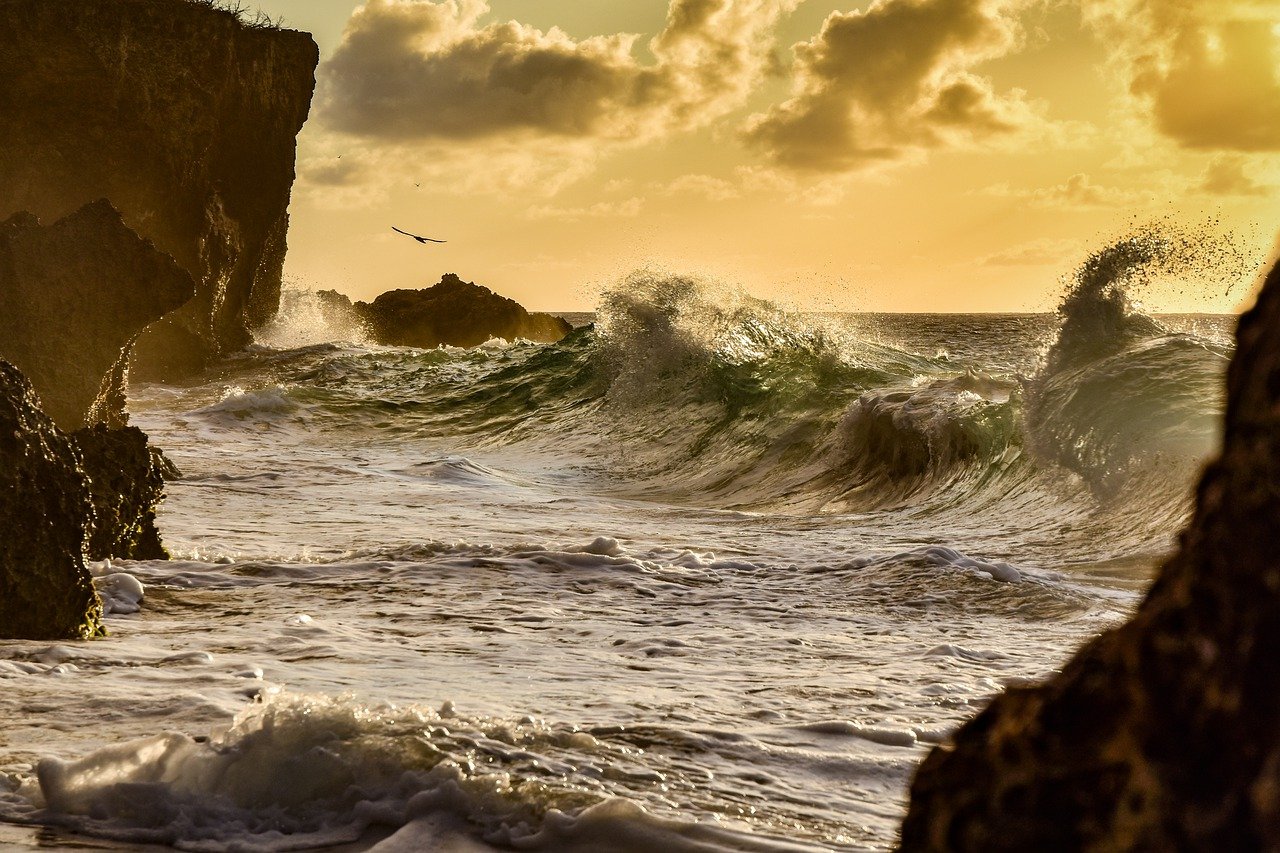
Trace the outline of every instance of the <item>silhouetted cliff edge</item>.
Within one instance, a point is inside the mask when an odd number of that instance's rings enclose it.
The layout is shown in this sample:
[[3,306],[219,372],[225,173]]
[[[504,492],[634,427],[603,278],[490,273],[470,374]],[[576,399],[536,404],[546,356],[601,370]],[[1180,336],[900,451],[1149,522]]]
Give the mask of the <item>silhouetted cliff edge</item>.
[[295,174],[295,139],[309,112],[319,51],[309,34],[245,25],[234,15],[191,0],[0,0],[0,220],[25,210],[50,223],[99,198],[110,199],[129,226],[175,258],[197,281],[196,298],[146,332],[138,344],[136,370],[145,377],[172,378],[199,368],[211,357],[249,342],[248,329],[269,319],[277,310],[288,220],[286,211]]
[[902,830],[903,851],[1082,850],[1259,850],[1280,848],[1280,268],[1272,270],[1255,308],[1241,318],[1229,379],[1223,452],[1202,476],[1194,518],[1132,621],[1086,645],[1051,681],[1035,688],[1011,688],[923,762],[912,785],[910,809]]

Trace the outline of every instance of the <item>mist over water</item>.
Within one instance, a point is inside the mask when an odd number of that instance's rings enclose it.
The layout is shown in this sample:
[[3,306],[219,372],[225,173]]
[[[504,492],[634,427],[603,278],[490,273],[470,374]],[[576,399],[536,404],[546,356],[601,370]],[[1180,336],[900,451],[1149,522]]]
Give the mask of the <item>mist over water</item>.
[[[710,850],[882,849],[893,844],[908,779],[921,756],[1004,686],[1045,676],[1076,646],[1128,612],[1188,511],[1191,482],[1215,443],[1233,318],[1147,316],[1134,298],[1156,275],[1198,281],[1218,262],[1151,234],[1106,248],[1081,267],[1056,315],[802,315],[689,278],[640,271],[605,295],[591,324],[553,346],[520,342],[428,351],[374,346],[297,295],[254,347],[189,385],[133,388],[134,418],[181,468],[160,519],[174,562],[98,566],[122,601],[107,641],[80,646],[4,643],[0,711],[12,722],[0,737],[0,813],[20,845],[35,846],[21,825],[65,827],[107,844],[161,843],[189,850],[387,849]],[[122,572],[146,587],[140,611],[129,614],[132,591]]]

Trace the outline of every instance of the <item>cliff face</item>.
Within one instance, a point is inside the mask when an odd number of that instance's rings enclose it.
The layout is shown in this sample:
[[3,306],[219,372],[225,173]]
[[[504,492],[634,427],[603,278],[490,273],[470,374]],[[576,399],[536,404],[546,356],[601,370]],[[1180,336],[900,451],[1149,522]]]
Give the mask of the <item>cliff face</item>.
[[127,227],[109,202],[99,201],[84,207],[55,224],[43,228],[31,214],[19,214],[0,224],[0,356],[20,369],[36,388],[43,409],[63,430],[75,430],[93,422],[124,423],[124,382],[131,345],[144,328],[190,300],[196,288],[190,276],[173,261]]
[[171,379],[201,367],[209,358],[249,342],[248,329],[272,317],[278,304],[297,136],[309,111],[319,53],[309,34],[244,26],[234,15],[186,0],[0,0],[0,189],[0,219],[24,210],[51,222],[98,198],[110,198],[129,226],[174,258],[197,281],[196,297],[140,339],[135,363],[141,375]]
[[[464,347],[477,346],[495,337],[510,340],[518,338],[546,342],[557,342],[573,330],[564,319],[541,313],[530,313],[516,302],[450,273],[445,275],[437,285],[423,290],[399,290],[383,293],[371,303],[355,302],[354,309],[365,322],[376,341],[385,345],[433,348],[443,344]],[[332,300],[336,293],[324,298]]]
[[912,787],[910,809],[902,830],[902,850],[1258,850],[1280,847],[1280,539],[1280,265],[1271,274],[1255,308],[1241,318],[1229,380],[1223,455],[1206,470],[1198,489],[1195,516],[1133,620],[1084,647],[1055,678],[1042,686],[1008,690],[921,765]]
[[102,608],[84,561],[84,550],[94,516],[89,491],[75,445],[40,409],[29,384],[17,369],[0,361],[0,638],[49,639],[86,639],[102,633]]

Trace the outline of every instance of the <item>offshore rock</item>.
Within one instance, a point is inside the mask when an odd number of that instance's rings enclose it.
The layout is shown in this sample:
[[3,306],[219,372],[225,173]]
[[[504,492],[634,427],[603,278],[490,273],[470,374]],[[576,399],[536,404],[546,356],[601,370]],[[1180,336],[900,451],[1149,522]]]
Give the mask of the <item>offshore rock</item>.
[[174,257],[198,284],[195,299],[148,331],[139,342],[135,363],[140,376],[170,380],[199,369],[212,357],[250,342],[248,330],[268,320],[277,311],[288,221],[287,208],[295,175],[296,136],[309,112],[319,51],[309,34],[253,25],[231,12],[187,0],[0,0],[0,221],[17,211],[30,211],[46,221],[56,220],[97,198],[109,198],[134,230]]
[[486,287],[463,281],[455,274],[448,273],[435,286],[420,290],[397,290],[384,293],[370,303],[356,302],[354,307],[377,342],[385,345],[433,348],[442,345],[465,347],[478,346],[493,338],[512,340],[519,338],[542,342],[557,342],[572,331],[572,326],[563,319],[544,313],[530,313],[515,301],[494,293]]
[[83,558],[93,514],[88,488],[74,445],[39,408],[29,383],[15,367],[0,361],[0,638],[47,640],[86,639],[102,633],[102,608]]
[[63,429],[69,431],[97,422],[124,424],[124,390],[131,347],[144,328],[190,300],[196,288],[191,278],[175,261],[131,230],[110,203],[104,200],[90,204],[46,228],[31,214],[17,214],[0,225],[0,357],[18,367],[36,388],[43,410]]
[[910,809],[900,835],[902,850],[1255,850],[1280,849],[1280,537],[1280,265],[1270,275],[1254,309],[1241,318],[1230,376],[1222,457],[1208,467],[1199,486],[1195,516],[1133,619],[1083,647],[1055,678],[1036,688],[1011,688],[923,762],[912,785]]
[[156,524],[155,509],[163,499],[166,476],[174,477],[178,474],[170,461],[157,449],[149,446],[147,436],[135,427],[112,429],[103,424],[75,432],[71,438],[82,453],[83,471],[87,474],[94,514],[92,534],[87,543],[87,554],[90,559],[168,560],[169,556],[162,544]]

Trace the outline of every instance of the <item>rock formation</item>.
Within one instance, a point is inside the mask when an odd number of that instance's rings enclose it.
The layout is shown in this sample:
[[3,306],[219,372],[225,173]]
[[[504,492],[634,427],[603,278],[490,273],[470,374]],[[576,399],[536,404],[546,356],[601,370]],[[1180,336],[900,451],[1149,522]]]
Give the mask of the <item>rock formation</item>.
[[[516,302],[450,273],[443,276],[438,285],[422,290],[397,290],[384,293],[370,303],[357,302],[354,306],[376,341],[385,345],[433,348],[443,344],[464,347],[477,346],[493,338],[512,340],[518,338],[546,342],[557,342],[572,331],[571,325],[559,317],[543,313],[530,313]],[[331,301],[336,293],[325,297]]]
[[277,309],[295,157],[295,139],[309,112],[319,51],[308,34],[248,25],[232,13],[187,0],[0,0],[0,220],[24,210],[52,222],[98,198],[110,198],[128,225],[177,261],[197,282],[196,296],[185,307],[148,331],[139,342],[135,365],[141,376],[170,379],[200,368],[209,358],[249,342],[249,329],[269,319]]
[[87,555],[92,561],[112,558],[138,560],[167,560],[169,555],[162,544],[156,524],[155,509],[163,499],[165,478],[174,478],[179,474],[170,461],[156,448],[149,446],[146,434],[134,427],[110,428],[101,424],[75,432],[71,438],[81,454],[83,469],[88,481],[93,509],[92,534],[87,543]]
[[132,344],[144,328],[186,303],[196,290],[192,279],[176,262],[126,226],[112,205],[104,200],[86,206],[56,223],[44,228],[32,214],[19,214],[0,225],[0,357],[22,370],[36,389],[42,408],[64,430],[71,431],[97,421],[120,425],[124,420],[124,384]]
[[902,850],[1260,850],[1280,848],[1280,539],[1280,265],[1271,273],[1255,308],[1241,318],[1229,380],[1223,455],[1208,467],[1199,486],[1195,516],[1133,619],[1081,649],[1058,675],[1039,687],[1011,688],[923,762],[912,785],[910,810],[902,829]]
[[0,361],[0,638],[47,639],[85,639],[102,633],[102,609],[84,561],[84,549],[93,515],[87,480],[79,466],[79,455],[73,443],[39,408],[30,385],[17,369]]

